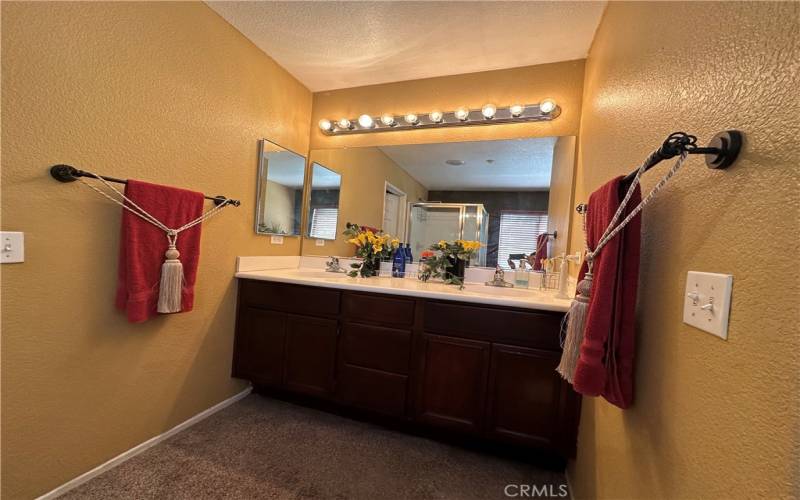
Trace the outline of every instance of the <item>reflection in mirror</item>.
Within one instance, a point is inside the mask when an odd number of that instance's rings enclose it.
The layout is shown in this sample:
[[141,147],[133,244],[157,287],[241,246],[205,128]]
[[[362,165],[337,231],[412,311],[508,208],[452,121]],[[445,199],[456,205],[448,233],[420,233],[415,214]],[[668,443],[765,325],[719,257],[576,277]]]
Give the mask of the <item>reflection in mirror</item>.
[[[566,136],[522,139],[317,150],[310,152],[312,160],[320,159],[341,173],[348,187],[341,200],[343,220],[381,228],[409,244],[415,261],[432,245],[441,240],[452,241],[459,239],[479,241],[484,245],[472,259],[469,265],[510,269],[524,259],[535,264],[542,258],[552,258],[566,251],[571,216],[575,137]],[[353,248],[337,235],[336,247],[324,250],[327,254],[352,255]],[[394,203],[394,192],[405,193],[401,203]],[[316,248],[304,247],[304,253],[312,254]]]
[[326,167],[314,162],[312,166],[308,219],[308,229],[307,233],[310,238],[325,240],[335,240],[338,233],[337,229],[339,212],[339,202],[341,183],[341,175]]
[[255,233],[295,236],[300,235],[300,227],[303,191],[305,176],[305,158],[276,144],[262,139],[259,146],[259,166]]

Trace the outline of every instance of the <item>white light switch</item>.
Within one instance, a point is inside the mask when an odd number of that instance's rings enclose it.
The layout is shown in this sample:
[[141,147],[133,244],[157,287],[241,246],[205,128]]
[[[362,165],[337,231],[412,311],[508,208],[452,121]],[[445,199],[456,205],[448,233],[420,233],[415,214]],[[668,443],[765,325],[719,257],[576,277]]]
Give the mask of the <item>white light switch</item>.
[[0,262],[5,263],[19,263],[24,262],[24,232],[16,232],[2,231],[0,234],[0,255],[2,255]]
[[317,239],[315,243],[316,246],[325,246],[325,240],[321,239]]
[[281,235],[271,235],[270,242],[272,244],[282,245],[284,242],[284,237]]
[[733,276],[731,275],[688,271],[684,300],[684,309],[683,322],[717,336],[723,339],[727,339],[727,335]]

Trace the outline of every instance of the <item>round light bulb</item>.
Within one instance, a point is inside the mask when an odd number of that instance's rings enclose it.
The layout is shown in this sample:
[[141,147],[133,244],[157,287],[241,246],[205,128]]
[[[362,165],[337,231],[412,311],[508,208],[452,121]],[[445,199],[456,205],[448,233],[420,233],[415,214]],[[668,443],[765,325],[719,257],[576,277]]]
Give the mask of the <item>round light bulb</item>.
[[363,128],[368,129],[372,128],[375,124],[373,119],[370,115],[366,114],[362,114],[358,119],[358,121],[359,125]]
[[429,118],[432,122],[436,123],[440,123],[442,121],[443,117],[443,113],[439,111],[433,111],[429,114]]
[[469,111],[468,109],[464,107],[459,107],[454,113],[454,114],[458,120],[465,121],[468,119],[469,115]]
[[380,119],[383,125],[390,127],[396,125],[396,122],[393,116],[389,114],[383,114]]
[[412,113],[408,113],[404,118],[407,123],[413,125],[417,124],[419,120],[417,115]]
[[351,123],[349,119],[343,118],[338,121],[338,126],[342,129],[350,129],[351,127]]
[[329,131],[331,130],[333,126],[330,120],[325,119],[321,119],[318,123],[320,129],[324,131]]
[[515,104],[515,105],[510,106],[509,110],[510,110],[512,116],[514,117],[518,117],[522,114],[524,110],[524,106],[523,106],[519,104]]
[[554,100],[550,99],[545,99],[540,103],[539,107],[541,112],[546,114],[550,113],[556,109],[556,104]]
[[483,116],[487,119],[491,119],[495,116],[496,110],[496,106],[492,104],[487,104],[482,107],[481,111]]

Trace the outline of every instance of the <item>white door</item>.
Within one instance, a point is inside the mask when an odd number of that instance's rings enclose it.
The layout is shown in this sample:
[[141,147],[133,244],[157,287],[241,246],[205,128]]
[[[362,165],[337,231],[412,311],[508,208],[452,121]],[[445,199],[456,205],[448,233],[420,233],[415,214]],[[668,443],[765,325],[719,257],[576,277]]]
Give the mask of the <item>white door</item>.
[[387,233],[395,236],[399,236],[398,226],[399,218],[400,196],[386,191],[385,196],[383,223],[382,229]]

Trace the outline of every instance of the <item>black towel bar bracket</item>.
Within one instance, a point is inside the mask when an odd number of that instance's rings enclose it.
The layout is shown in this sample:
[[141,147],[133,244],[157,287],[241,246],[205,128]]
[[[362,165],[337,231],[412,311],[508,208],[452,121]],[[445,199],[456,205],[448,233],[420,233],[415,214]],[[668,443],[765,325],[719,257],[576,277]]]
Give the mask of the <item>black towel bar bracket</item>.
[[[76,181],[78,177],[85,177],[95,179],[94,175],[78,169],[72,166],[63,164],[55,165],[50,168],[50,174],[54,179],[64,183]],[[203,195],[205,199],[212,200],[216,206],[223,204],[239,207],[241,203],[239,200],[229,199],[222,195],[212,196]],[[98,176],[109,182],[123,184],[127,184],[128,180],[105,176]]]
[[[683,132],[675,132],[669,135],[662,145],[648,157],[645,163],[645,172],[662,161],[679,155],[684,151],[690,154],[704,154],[708,168],[715,169],[726,169],[736,161],[740,153],[744,135],[738,130],[729,130],[718,133],[714,136],[706,147],[700,147],[696,145],[697,137]],[[620,190],[625,193],[636,175],[638,168],[623,179],[620,185]],[[585,204],[579,204],[575,209],[580,213],[584,213],[589,207]]]

